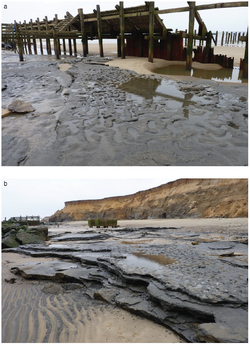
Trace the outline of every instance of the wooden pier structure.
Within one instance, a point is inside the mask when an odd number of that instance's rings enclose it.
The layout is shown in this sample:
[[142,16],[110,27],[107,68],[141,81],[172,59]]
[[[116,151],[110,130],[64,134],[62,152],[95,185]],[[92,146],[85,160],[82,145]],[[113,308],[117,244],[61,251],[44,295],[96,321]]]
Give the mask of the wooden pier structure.
[[[32,54],[32,46],[35,55],[39,52],[36,46],[40,45],[40,53],[44,54],[43,39],[46,43],[47,54],[52,55],[51,40],[53,41],[54,54],[58,60],[62,54],[66,55],[66,41],[68,41],[69,55],[77,55],[76,39],[80,39],[82,43],[82,53],[85,58],[88,54],[88,40],[98,39],[100,56],[104,57],[103,39],[117,39],[117,55],[123,59],[127,56],[137,56],[148,57],[148,62],[153,62],[153,57],[170,60],[186,61],[186,68],[190,71],[193,61],[208,63],[218,63],[224,67],[233,68],[233,59],[222,56],[213,55],[212,40],[216,43],[218,33],[213,33],[207,28],[200,15],[200,11],[222,8],[247,7],[248,1],[236,2],[226,2],[196,6],[196,1],[188,1],[188,6],[179,8],[158,10],[153,1],[147,2],[141,6],[125,8],[121,0],[114,10],[102,11],[98,4],[91,14],[85,14],[82,9],[78,9],[78,13],[74,16],[68,12],[63,19],[59,19],[57,14],[52,21],[46,17],[41,21],[39,19],[25,23],[2,24],[2,42],[11,41],[17,44],[20,61],[23,61],[23,53]],[[187,32],[179,31],[173,33],[171,29],[166,28],[159,15],[164,14],[178,13],[179,12],[189,12],[189,26]],[[239,37],[237,39],[245,42],[245,57],[241,63],[241,67],[246,74],[248,67],[248,47],[247,40],[249,35]],[[201,44],[194,49],[194,41],[206,42],[205,48]],[[194,20],[198,22],[199,28],[198,33],[194,32]],[[187,39],[187,48],[183,44],[183,39]],[[231,38],[225,37],[225,42]]]

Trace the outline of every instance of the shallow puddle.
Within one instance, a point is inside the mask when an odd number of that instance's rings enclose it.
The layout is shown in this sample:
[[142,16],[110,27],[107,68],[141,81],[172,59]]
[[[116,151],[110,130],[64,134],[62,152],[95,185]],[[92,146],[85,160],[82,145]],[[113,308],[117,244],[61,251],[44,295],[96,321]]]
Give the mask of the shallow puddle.
[[142,103],[142,98],[146,99],[150,99],[165,98],[168,102],[168,106],[172,108],[176,108],[187,107],[191,105],[196,105],[198,100],[202,104],[207,104],[211,101],[205,99],[204,97],[200,97],[190,92],[180,91],[176,82],[168,80],[160,80],[140,78],[133,78],[129,81],[119,86],[119,89],[134,95],[138,102]]
[[134,269],[138,269],[143,273],[148,273],[153,270],[154,274],[160,274],[165,272],[166,266],[167,266],[176,262],[176,261],[165,256],[161,254],[159,255],[155,255],[139,253],[135,253],[131,254],[127,254],[125,260],[123,260],[123,264],[126,264],[130,271],[133,271]]
[[242,71],[240,71],[238,67],[236,67],[232,69],[224,68],[217,70],[209,70],[193,68],[192,67],[191,71],[187,71],[185,65],[172,65],[164,67],[155,69],[153,72],[158,74],[173,75],[190,76],[202,79],[208,79],[217,81],[230,82],[242,83],[243,82],[248,82],[248,80],[242,78]]

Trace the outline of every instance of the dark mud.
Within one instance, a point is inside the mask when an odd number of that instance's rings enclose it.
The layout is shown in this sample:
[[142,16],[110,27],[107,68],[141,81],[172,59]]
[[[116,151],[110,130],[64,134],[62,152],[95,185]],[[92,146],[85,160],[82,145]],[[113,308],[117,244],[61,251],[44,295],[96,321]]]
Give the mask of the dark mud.
[[134,72],[104,65],[105,60],[96,57],[83,59],[72,59],[68,61],[72,66],[68,71],[60,71],[58,62],[44,58],[43,60],[28,60],[21,62],[2,62],[2,107],[5,108],[16,99],[31,103],[36,110],[25,115],[15,114],[2,119],[2,164],[7,166],[22,165],[45,166],[88,166],[190,165],[230,165],[243,166],[248,164],[248,111],[247,104],[248,96],[247,85],[224,85],[211,81],[197,80],[197,82],[176,82],[166,77],[138,75]]
[[[54,260],[38,264],[30,263],[13,266],[11,270],[13,274],[20,275],[27,279],[50,280],[63,286],[70,283],[83,285],[83,293],[94,299],[99,299],[115,306],[147,318],[170,328],[181,336],[187,342],[248,342],[248,315],[247,311],[248,299],[248,260],[247,229],[233,230],[219,228],[212,233],[208,230],[202,232],[198,229],[174,228],[129,228],[110,230],[100,229],[86,232],[82,231],[77,234],[54,234],[46,245],[27,245],[14,249],[3,250],[6,252],[15,252],[37,257],[52,257]],[[105,235],[94,240],[93,235]]]

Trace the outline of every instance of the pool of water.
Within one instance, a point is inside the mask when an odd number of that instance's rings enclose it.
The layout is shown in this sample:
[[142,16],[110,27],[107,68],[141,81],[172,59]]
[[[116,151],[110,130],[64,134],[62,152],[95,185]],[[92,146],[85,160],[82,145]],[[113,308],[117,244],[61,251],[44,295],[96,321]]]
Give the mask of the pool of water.
[[187,71],[185,65],[170,65],[165,67],[154,69],[153,72],[157,74],[174,75],[186,76],[190,76],[202,79],[208,79],[216,81],[225,82],[243,83],[247,83],[248,79],[243,78],[242,75],[242,71],[240,71],[239,67],[236,67],[232,69],[223,68],[218,70],[209,70],[193,68],[192,67],[191,71]]
[[173,264],[177,261],[160,254],[156,255],[134,252],[136,253],[130,254],[126,254],[126,259],[123,259],[122,264],[129,268],[130,273],[137,271],[138,271],[143,274],[150,274],[153,270],[154,274],[161,274],[165,273],[166,269],[169,265]]

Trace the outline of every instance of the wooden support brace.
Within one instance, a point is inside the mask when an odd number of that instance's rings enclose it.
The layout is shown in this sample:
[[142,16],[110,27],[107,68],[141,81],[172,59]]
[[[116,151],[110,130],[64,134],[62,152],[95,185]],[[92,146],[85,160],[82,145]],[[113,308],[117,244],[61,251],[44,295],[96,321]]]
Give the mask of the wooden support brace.
[[148,62],[153,62],[153,58],[154,44],[154,2],[150,2],[149,5],[149,45],[148,58]]
[[121,48],[121,58],[124,59],[125,59],[125,44],[124,33],[125,29],[124,14],[124,10],[123,1],[120,1],[120,32],[121,38],[120,42]]
[[82,42],[83,56],[86,57],[88,53],[88,48],[87,46],[88,44],[86,32],[84,25],[84,18],[83,9],[78,9],[78,11],[80,19],[81,30],[82,38]]
[[101,14],[100,9],[100,5],[98,5],[96,6],[97,14],[97,27],[98,31],[99,45],[100,57],[103,57],[104,56],[103,51],[102,33]]
[[192,66],[192,60],[193,42],[193,32],[194,26],[195,8],[195,3],[194,1],[190,1],[189,3],[188,1],[189,7],[189,27],[188,38],[187,53],[186,66],[186,70],[191,70]]

